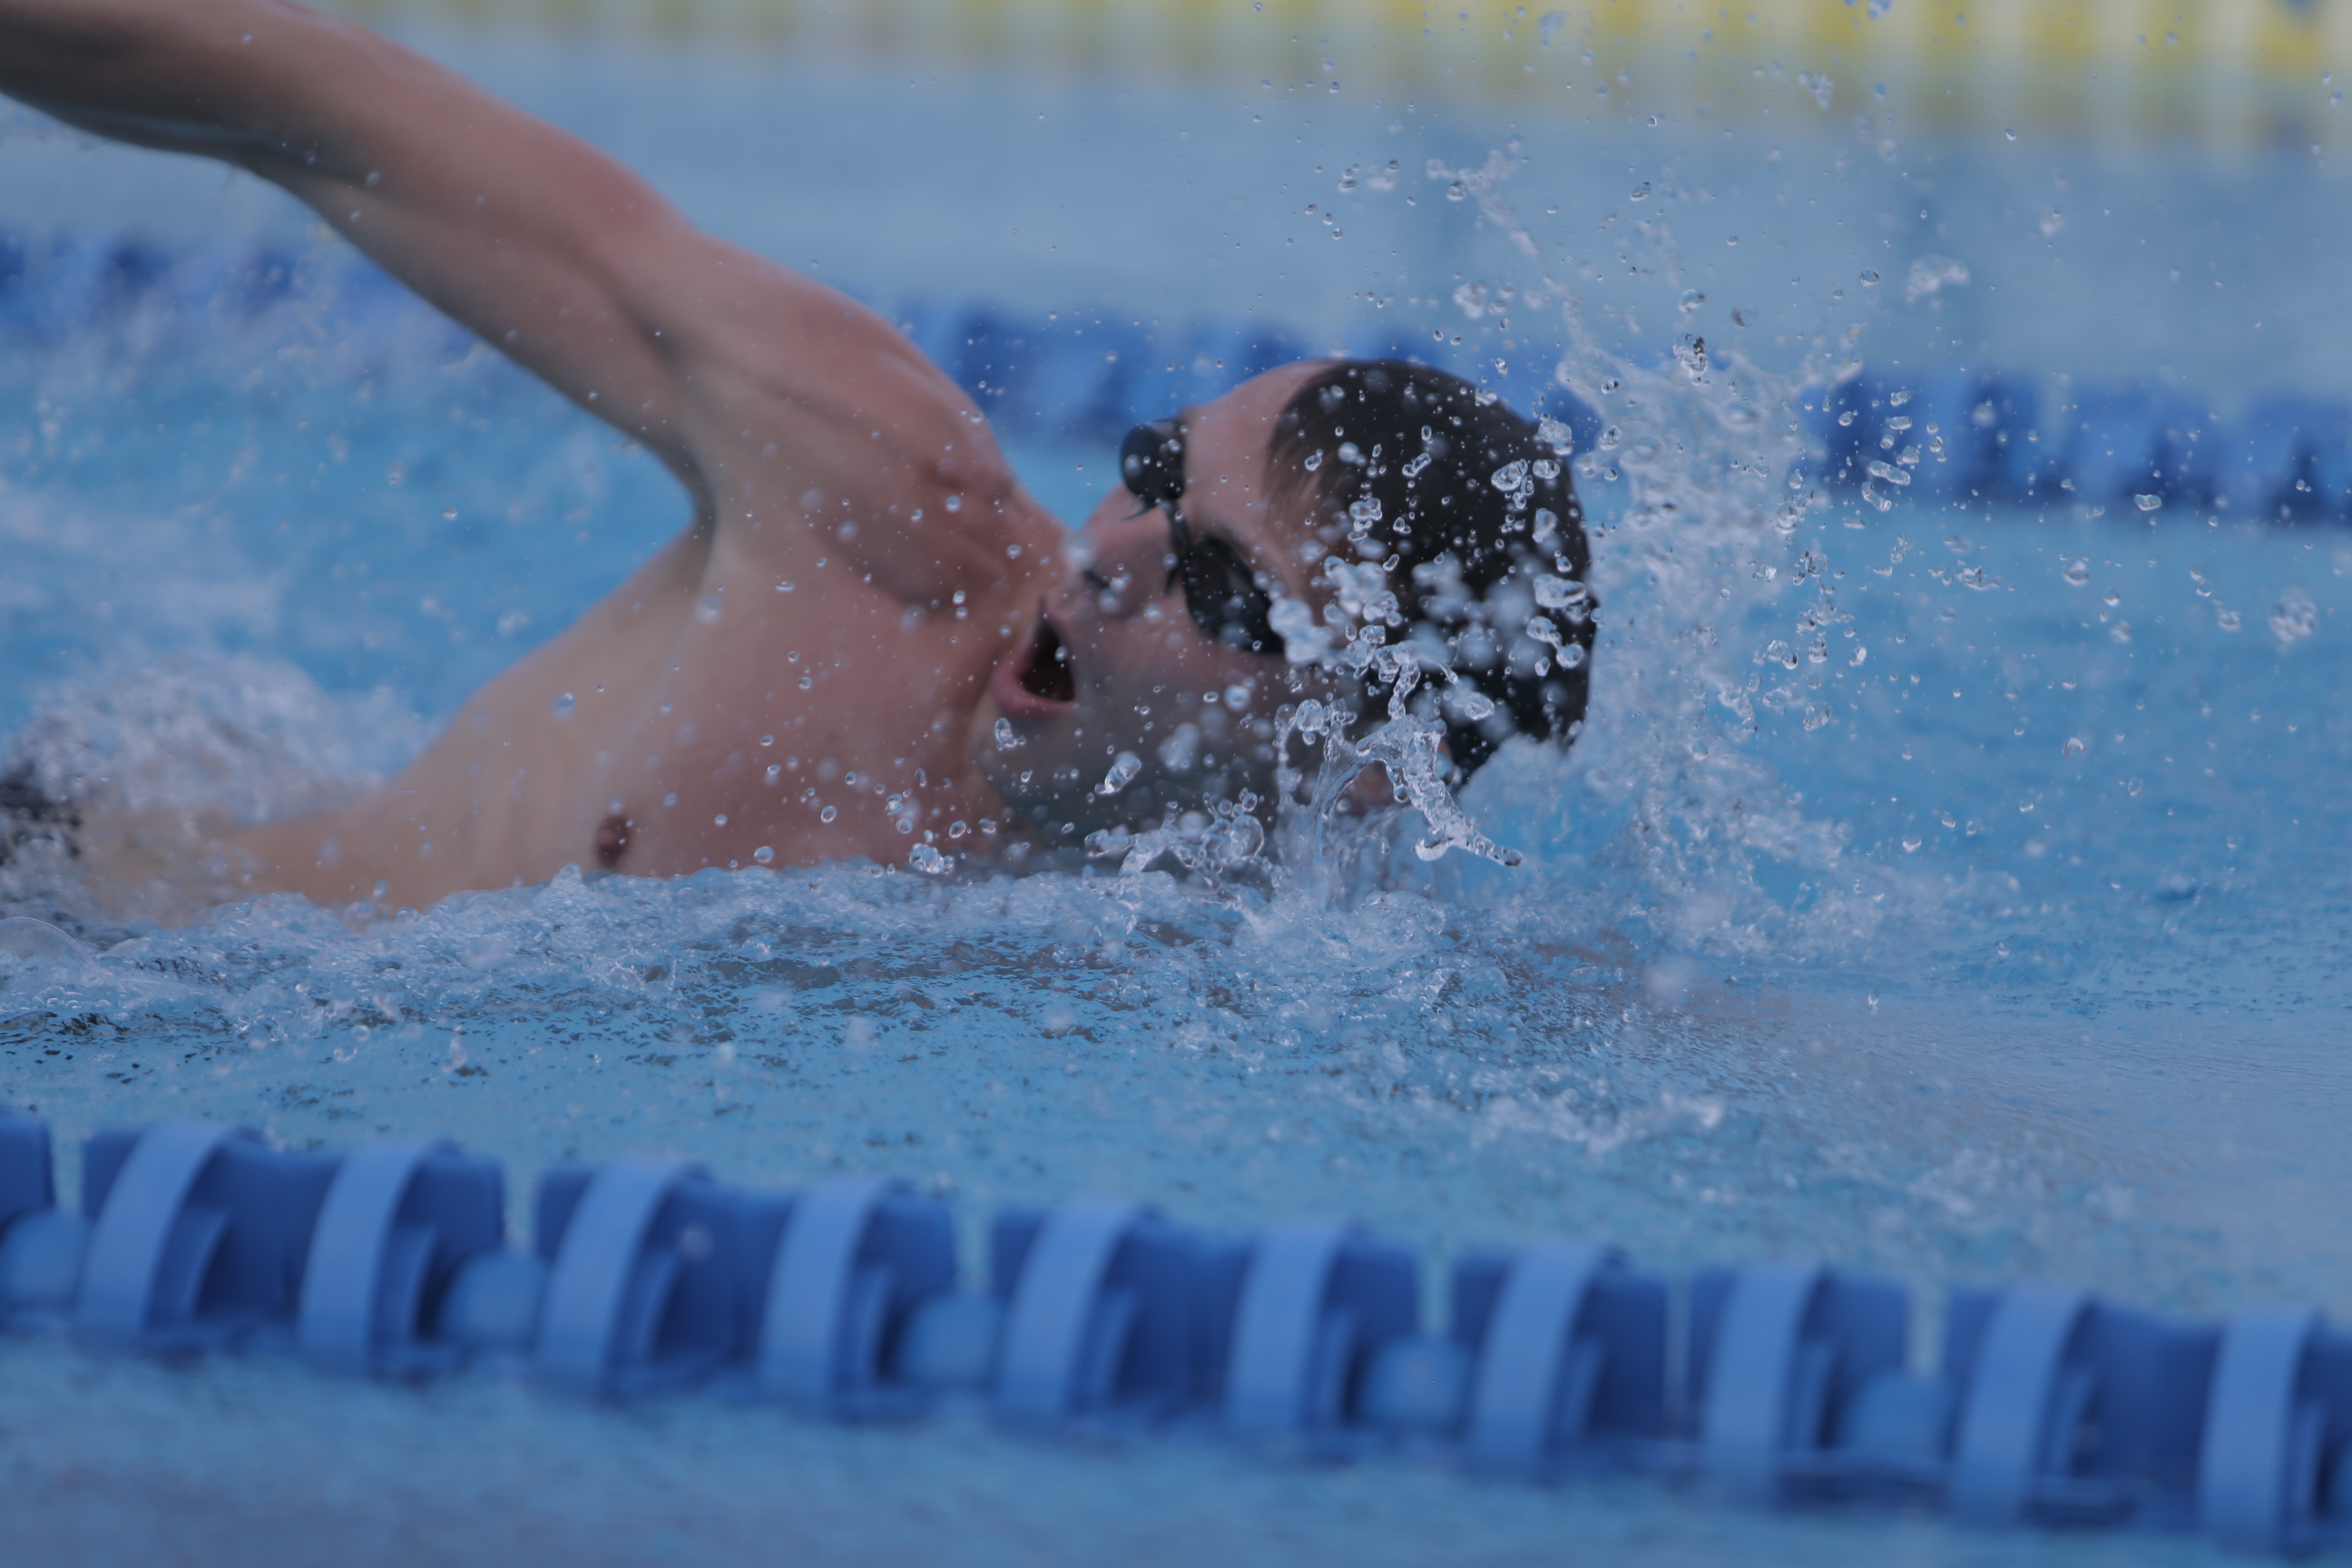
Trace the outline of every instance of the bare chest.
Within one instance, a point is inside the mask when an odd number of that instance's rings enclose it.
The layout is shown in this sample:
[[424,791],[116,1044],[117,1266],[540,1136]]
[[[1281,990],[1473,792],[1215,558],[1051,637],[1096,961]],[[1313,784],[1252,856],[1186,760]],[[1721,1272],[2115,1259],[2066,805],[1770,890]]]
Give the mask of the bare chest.
[[593,820],[593,863],[639,875],[677,875],[713,866],[803,863],[853,855],[898,860],[927,835],[949,842],[994,828],[994,796],[971,776],[967,752],[971,719],[999,648],[995,631],[945,615],[843,595],[806,615],[773,605],[730,628],[723,615],[682,632],[674,659],[597,747],[572,823]]

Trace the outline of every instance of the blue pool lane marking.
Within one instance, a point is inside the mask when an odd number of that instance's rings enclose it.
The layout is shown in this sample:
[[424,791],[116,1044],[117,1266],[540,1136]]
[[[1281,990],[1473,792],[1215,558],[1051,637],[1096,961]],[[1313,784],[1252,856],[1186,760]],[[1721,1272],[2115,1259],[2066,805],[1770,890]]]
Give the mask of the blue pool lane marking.
[[2315,1311],[2299,1308],[2249,1309],[2231,1321],[2222,1340],[2203,1436],[2199,1478],[2200,1512],[2221,1543],[2242,1551],[2279,1552],[2301,1549],[2308,1541],[2326,1444],[2326,1409],[2306,1392],[2304,1371],[2320,1321]]
[[881,1358],[887,1331],[910,1303],[951,1289],[956,1273],[951,1221],[944,1205],[917,1198],[902,1184],[883,1178],[842,1177],[823,1184],[795,1199],[768,1282],[757,1357],[757,1390],[810,1415],[847,1411],[872,1394],[882,1376]]
[[46,1123],[0,1112],[0,1325],[150,1353],[274,1350],[341,1373],[527,1373],[593,1397],[694,1391],[845,1417],[907,1416],[958,1403],[1014,1431],[1190,1432],[1326,1459],[1397,1452],[1450,1455],[1469,1469],[1535,1479],[1607,1468],[1649,1473],[1749,1505],[1876,1498],[1942,1505],[1963,1523],[2202,1531],[2234,1548],[2289,1553],[2352,1543],[2352,1340],[2307,1309],[2251,1308],[2226,1323],[2168,1319],[2046,1282],[1949,1292],[1937,1365],[1915,1366],[1908,1349],[1909,1295],[1899,1283],[1798,1259],[1699,1271],[1680,1291],[1629,1268],[1615,1250],[1559,1240],[1456,1258],[1445,1332],[1423,1330],[1415,1255],[1343,1219],[1295,1219],[1245,1238],[1192,1230],[1138,1201],[1093,1197],[995,1215],[988,1289],[961,1289],[948,1205],[885,1179],[841,1178],[796,1194],[732,1188],[685,1161],[635,1159],[544,1173],[532,1251],[505,1246],[499,1165],[445,1143],[393,1140],[340,1156],[277,1151],[250,1131],[195,1120],[100,1131],[85,1143],[83,1215],[57,1205]]
[[465,1155],[453,1145],[420,1140],[389,1140],[367,1145],[343,1159],[324,1197],[303,1270],[296,1338],[300,1352],[323,1369],[354,1375],[382,1370],[428,1370],[440,1360],[423,1346],[424,1315],[432,1289],[468,1258],[498,1247],[503,1240],[503,1178],[496,1163]]
[[[2047,397],[2039,379],[1991,365],[1874,366],[1800,395],[1800,414],[1814,453],[1805,475],[1834,489],[1888,500],[2082,504],[2129,514],[2147,502],[2210,507],[2238,521],[2352,521],[2352,402],[2285,389],[2259,393],[2226,421],[2195,393],[2144,378],[2076,383],[2062,399]],[[198,331],[286,331],[280,311],[332,315],[338,342],[355,352],[455,350],[471,340],[357,253],[303,254],[220,240],[169,250],[131,237],[79,235],[45,241],[0,234],[0,342],[39,350],[169,317],[200,323]],[[1212,399],[1259,372],[1316,352],[1307,333],[1259,316],[1139,321],[1100,310],[1066,310],[1045,316],[962,296],[924,296],[902,302],[890,317],[1009,434],[1086,443],[1112,440],[1131,423]],[[1578,452],[1592,451],[1604,421],[1548,374],[1566,346],[1537,337],[1516,351],[1497,390],[1569,423]],[[1354,356],[1416,359],[1482,382],[1495,377],[1493,357],[1427,337],[1367,331],[1346,344]]]
[[1480,1348],[1476,1382],[1467,1415],[1466,1454],[1482,1467],[1501,1473],[1538,1475],[1556,1447],[1578,1446],[1585,1435],[1604,1351],[1578,1331],[1597,1277],[1620,1260],[1614,1249],[1576,1243],[1545,1243],[1530,1247],[1513,1259]]

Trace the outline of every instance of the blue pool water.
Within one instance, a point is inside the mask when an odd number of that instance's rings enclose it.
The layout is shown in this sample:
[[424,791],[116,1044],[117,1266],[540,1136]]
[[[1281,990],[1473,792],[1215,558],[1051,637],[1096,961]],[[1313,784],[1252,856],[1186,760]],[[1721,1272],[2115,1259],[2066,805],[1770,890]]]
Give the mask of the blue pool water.
[[[1077,870],[932,883],[866,867],[548,884],[366,923],[273,900],[173,930],[99,917],[64,879],[17,876],[0,905],[74,931],[83,955],[0,959],[0,1093],[73,1137],[104,1122],[197,1112],[335,1147],[385,1131],[453,1135],[516,1166],[667,1150],[752,1184],[883,1169],[979,1207],[1095,1188],[1153,1195],[1181,1219],[1243,1228],[1293,1211],[1349,1212],[1433,1255],[1557,1232],[1612,1239],[1658,1269],[1798,1253],[1933,1284],[2050,1275],[2182,1311],[2279,1298],[2352,1310],[2352,1257],[2343,1245],[2347,876],[2343,626],[2352,534],[2191,503],[2081,495],[1874,506],[1841,486],[1780,532],[1808,365],[1996,366],[2043,389],[2140,377],[2235,415],[2263,393],[2350,391],[2331,252],[2347,211],[2324,164],[1919,138],[1886,157],[1883,124],[1486,124],[1469,114],[1168,89],[967,79],[498,45],[428,39],[481,78],[635,161],[701,221],[913,317],[940,296],[1162,326],[1253,310],[1313,346],[1406,338],[1507,364],[1497,384],[1531,398],[1560,354],[1619,438],[1587,487],[1604,620],[1590,729],[1567,761],[1507,754],[1465,803],[1527,865],[1412,867],[1335,895],[1301,868],[1236,890]],[[381,289],[265,191],[184,162],[85,147],[21,116],[0,144],[19,273],[52,289],[11,321],[0,457],[0,738],[140,805],[299,810],[400,764],[479,681],[565,624],[677,525],[683,503],[650,461]],[[1267,1471],[1210,1451],[1066,1453],[962,1428],[851,1433],[696,1405],[591,1414],[505,1385],[361,1389],[263,1364],[163,1369],[0,1342],[6,1510],[60,1559],[218,1560],[250,1531],[357,1531],[392,1559],[730,1560],[783,1542],[811,1561],[1532,1560],[1569,1542],[1654,1562],[2192,1560],[2189,1543],[1969,1536],[1922,1520],[1702,1512],[1646,1482],[1521,1492],[1400,1465]],[[1106,449],[1010,409],[1013,457],[1047,502],[1075,519],[1100,481]],[[1527,163],[1497,189],[1541,259],[1425,168],[1475,169],[1517,132]],[[1548,306],[1470,317],[1457,288],[1576,297],[1582,340]],[[75,237],[151,258],[164,282],[70,266]],[[1971,280],[1903,299],[1920,258],[1955,258]],[[1717,345],[1703,386],[1665,356],[1685,331]],[[1395,188],[1338,191],[1341,172],[1395,159]],[[239,271],[256,253],[292,258],[282,282]]]

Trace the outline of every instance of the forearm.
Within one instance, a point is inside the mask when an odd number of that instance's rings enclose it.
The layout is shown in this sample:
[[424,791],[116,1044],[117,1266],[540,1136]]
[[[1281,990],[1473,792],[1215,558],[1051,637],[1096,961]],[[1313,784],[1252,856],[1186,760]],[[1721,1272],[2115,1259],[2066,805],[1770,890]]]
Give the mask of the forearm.
[[677,467],[671,374],[656,350],[662,322],[643,319],[645,255],[673,253],[684,226],[651,187],[590,146],[500,101],[434,62],[366,30],[282,0],[0,0],[0,89],[89,131],[142,144],[219,157],[284,186],[425,298],[596,412],[650,442]]
[[212,153],[238,163],[315,164],[331,151],[331,126],[306,123],[297,86],[303,66],[352,49],[365,36],[310,11],[269,0],[0,0],[0,91],[100,134],[147,145]]

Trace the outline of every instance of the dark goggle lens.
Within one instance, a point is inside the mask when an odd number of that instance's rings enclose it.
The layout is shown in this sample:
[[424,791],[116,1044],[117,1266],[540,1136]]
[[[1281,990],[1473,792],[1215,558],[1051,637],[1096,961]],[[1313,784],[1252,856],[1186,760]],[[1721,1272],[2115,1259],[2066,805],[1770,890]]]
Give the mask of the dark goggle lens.
[[1218,537],[1197,539],[1179,560],[1188,611],[1204,634],[1213,640],[1251,652],[1280,652],[1284,643],[1269,626],[1273,600],[1256,583],[1247,564],[1231,544]]
[[1285,643],[1270,626],[1271,598],[1257,584],[1245,561],[1228,542],[1214,537],[1195,538],[1185,525],[1177,503],[1184,492],[1184,437],[1181,420],[1171,418],[1133,427],[1121,444],[1120,470],[1124,485],[1146,509],[1165,508],[1171,518],[1172,581],[1181,580],[1188,612],[1205,636],[1223,645],[1254,652],[1280,654]]
[[1183,468],[1184,443],[1180,423],[1172,419],[1138,426],[1126,436],[1120,451],[1120,470],[1124,486],[1149,507],[1181,498],[1184,489]]

